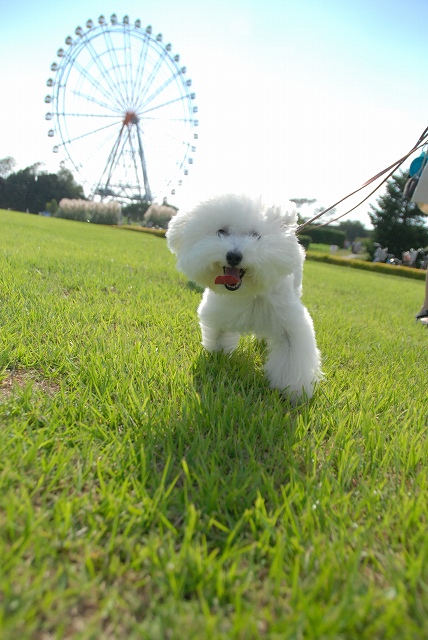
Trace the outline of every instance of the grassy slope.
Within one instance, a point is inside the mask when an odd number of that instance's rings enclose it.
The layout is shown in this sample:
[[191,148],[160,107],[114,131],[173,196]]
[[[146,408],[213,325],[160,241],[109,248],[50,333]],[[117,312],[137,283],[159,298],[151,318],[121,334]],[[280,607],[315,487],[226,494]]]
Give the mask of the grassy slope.
[[269,390],[262,374],[262,349],[247,337],[233,357],[205,355],[201,350],[195,312],[200,297],[174,269],[174,260],[159,237],[0,211],[0,461],[0,570],[4,638],[136,638],[188,638],[422,638],[428,635],[427,447],[428,405],[426,389],[427,331],[412,320],[422,301],[423,283],[310,262],[305,265],[304,297],[314,319],[327,377],[311,404],[291,409],[276,391]]

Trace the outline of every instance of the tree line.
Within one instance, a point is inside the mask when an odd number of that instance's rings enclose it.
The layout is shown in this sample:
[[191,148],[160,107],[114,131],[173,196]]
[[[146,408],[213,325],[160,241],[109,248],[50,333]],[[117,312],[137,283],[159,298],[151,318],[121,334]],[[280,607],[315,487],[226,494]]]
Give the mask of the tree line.
[[[316,222],[312,226],[308,226],[304,232],[311,236],[314,242],[324,242],[341,245],[339,233],[351,243],[362,238],[370,256],[373,257],[374,249],[374,243],[378,243],[384,248],[388,247],[388,252],[400,258],[404,252],[409,250],[428,247],[428,237],[427,216],[412,202],[404,195],[404,188],[409,177],[408,171],[399,171],[387,181],[385,192],[377,198],[376,205],[370,205],[369,217],[373,226],[373,230],[366,229],[361,222],[354,220],[341,221],[338,225],[322,227],[318,226]],[[296,198],[291,200],[298,210],[304,205],[316,203],[316,199]],[[321,232],[325,234],[329,228],[337,234],[336,240],[332,235],[330,242],[321,238]],[[313,213],[317,213],[323,209],[319,208]],[[299,218],[299,222],[304,222],[304,218]]]
[[378,243],[383,247],[388,247],[388,252],[400,258],[403,252],[412,249],[424,248],[428,246],[428,228],[426,224],[427,216],[412,202],[404,195],[404,188],[409,177],[409,172],[401,171],[392,176],[387,183],[385,192],[377,200],[377,206],[370,205],[369,216],[374,228],[373,241]]
[[58,202],[64,198],[85,198],[82,186],[75,182],[73,175],[70,171],[64,168],[60,169],[58,173],[50,173],[44,171],[42,163],[37,163],[18,171],[13,171],[16,162],[10,157],[0,159],[0,208],[32,213],[36,214],[49,209],[52,201]]
[[[344,233],[348,241],[353,242],[357,239],[371,237],[373,241],[384,247],[388,247],[389,252],[399,257],[410,248],[428,247],[428,228],[426,224],[427,217],[419,209],[416,204],[409,201],[404,194],[404,187],[408,178],[408,171],[399,171],[387,183],[385,192],[377,199],[377,206],[371,204],[369,214],[374,230],[369,232],[359,221],[351,220],[341,221],[339,225],[331,227]],[[21,211],[35,214],[44,211],[49,211],[54,215],[57,211],[59,202],[64,199],[72,199],[86,200],[83,187],[75,181],[72,173],[63,167],[58,173],[49,173],[43,169],[42,163],[36,163],[22,170],[14,171],[16,161],[9,156],[0,160],[0,208]],[[149,203],[128,204],[122,211],[124,218],[142,221],[147,211]],[[298,209],[305,204],[313,204],[317,200],[304,198],[291,199]]]

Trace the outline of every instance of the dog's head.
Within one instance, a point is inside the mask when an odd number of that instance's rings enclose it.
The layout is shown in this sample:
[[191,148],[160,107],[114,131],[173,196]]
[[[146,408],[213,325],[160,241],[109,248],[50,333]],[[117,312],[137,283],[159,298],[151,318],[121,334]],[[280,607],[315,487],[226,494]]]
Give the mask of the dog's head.
[[296,213],[282,213],[279,207],[266,207],[258,200],[253,200],[245,196],[226,195],[204,202],[188,213],[179,212],[171,221],[166,235],[169,248],[177,257],[177,268],[198,284],[212,289],[217,293],[244,291],[254,294],[270,288],[280,279],[287,275],[301,271],[304,258],[304,252],[295,235],[297,224]]

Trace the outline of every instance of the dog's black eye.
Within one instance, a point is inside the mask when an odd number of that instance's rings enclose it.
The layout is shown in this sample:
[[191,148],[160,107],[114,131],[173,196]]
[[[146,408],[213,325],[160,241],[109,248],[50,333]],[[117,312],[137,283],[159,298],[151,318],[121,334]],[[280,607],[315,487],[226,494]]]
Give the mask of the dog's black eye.
[[254,231],[249,234],[251,235],[249,236],[254,237],[258,240],[262,237],[258,233]]
[[217,231],[217,235],[220,237],[223,236],[227,236],[228,234],[228,230],[226,229],[220,229]]

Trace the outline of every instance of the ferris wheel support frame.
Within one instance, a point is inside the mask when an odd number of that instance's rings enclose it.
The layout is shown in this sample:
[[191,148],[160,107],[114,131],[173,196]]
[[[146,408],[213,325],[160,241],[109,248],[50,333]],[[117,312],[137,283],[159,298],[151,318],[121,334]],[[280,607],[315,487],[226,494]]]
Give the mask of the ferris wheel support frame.
[[145,193],[145,197],[148,202],[152,202],[152,195],[149,184],[147,169],[141,137],[140,127],[139,126],[139,122],[137,122],[136,125],[137,136],[138,140],[139,152],[143,174],[144,185]]

